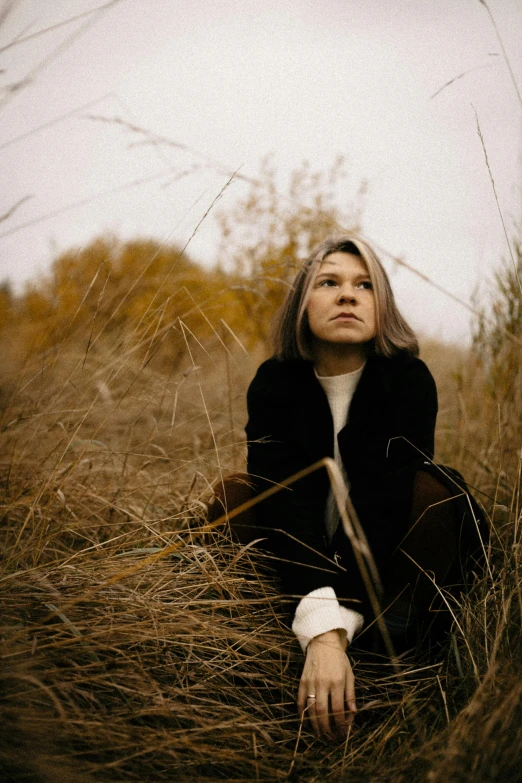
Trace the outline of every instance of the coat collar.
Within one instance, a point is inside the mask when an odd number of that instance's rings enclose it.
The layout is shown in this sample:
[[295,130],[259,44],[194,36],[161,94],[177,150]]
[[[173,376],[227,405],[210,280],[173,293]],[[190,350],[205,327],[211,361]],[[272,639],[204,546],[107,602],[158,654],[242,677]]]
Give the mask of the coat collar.
[[[294,437],[309,454],[311,462],[326,456],[333,457],[333,421],[327,397],[315,375],[313,363],[304,361],[296,362],[295,371],[288,376],[290,380],[288,414],[291,420],[290,425]],[[390,389],[382,357],[369,356],[351,402],[349,427],[357,429],[368,427],[370,418],[377,424],[380,411],[387,408],[386,401],[390,395]],[[348,429],[346,425],[340,433]]]
[[333,457],[333,421],[327,397],[315,375],[314,368],[312,362],[307,362],[303,369],[303,374],[295,394],[295,403],[291,410],[291,424],[294,437],[309,454],[312,463],[325,456]]

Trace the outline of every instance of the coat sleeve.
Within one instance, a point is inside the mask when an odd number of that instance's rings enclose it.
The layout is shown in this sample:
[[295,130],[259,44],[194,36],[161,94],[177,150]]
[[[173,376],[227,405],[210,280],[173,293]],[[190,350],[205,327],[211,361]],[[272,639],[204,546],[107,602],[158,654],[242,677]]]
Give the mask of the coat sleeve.
[[[382,375],[375,379],[375,396],[367,403],[359,397],[359,406],[342,443],[342,452],[346,457],[347,471],[352,483],[351,498],[367,536],[371,549],[381,569],[386,569],[390,554],[398,544],[410,519],[413,488],[415,476],[425,460],[433,458],[435,425],[437,413],[437,394],[434,379],[425,364],[419,359],[400,356],[388,362],[381,361]],[[372,395],[372,388],[365,391],[365,397]]]
[[[258,505],[256,513],[260,536],[266,534],[267,540],[265,545],[274,556],[274,565],[281,580],[284,592],[298,598],[327,585],[335,589],[340,570],[328,556],[324,536],[324,498],[328,488],[326,470],[322,468],[314,473],[279,491]],[[280,380],[274,376],[274,367],[268,362],[261,366],[248,391],[247,397],[248,421],[246,428],[248,453],[247,470],[259,493],[278,484],[309,465],[309,457],[292,437],[288,422],[288,406],[292,402],[273,394],[274,387]]]
[[407,366],[401,374],[394,396],[394,404],[395,410],[393,430],[387,445],[387,460],[390,470],[396,470],[409,466],[419,466],[426,459],[433,460],[435,427],[438,408],[437,393],[435,382],[428,368],[421,360],[417,359]]

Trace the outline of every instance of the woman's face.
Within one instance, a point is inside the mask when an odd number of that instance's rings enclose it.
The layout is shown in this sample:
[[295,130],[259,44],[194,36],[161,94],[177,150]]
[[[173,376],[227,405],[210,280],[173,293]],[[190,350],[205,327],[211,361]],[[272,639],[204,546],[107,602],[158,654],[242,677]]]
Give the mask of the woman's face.
[[367,343],[376,336],[376,321],[374,292],[366,266],[361,257],[345,252],[336,252],[327,256],[319,266],[312,284],[306,309],[310,329],[315,340],[328,343],[358,345]]

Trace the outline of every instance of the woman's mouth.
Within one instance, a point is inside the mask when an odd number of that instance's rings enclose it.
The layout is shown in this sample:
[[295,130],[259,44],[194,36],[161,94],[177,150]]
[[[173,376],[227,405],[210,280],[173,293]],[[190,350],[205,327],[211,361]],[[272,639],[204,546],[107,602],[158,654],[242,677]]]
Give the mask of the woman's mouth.
[[360,320],[355,314],[346,312],[341,312],[333,319],[336,320]]

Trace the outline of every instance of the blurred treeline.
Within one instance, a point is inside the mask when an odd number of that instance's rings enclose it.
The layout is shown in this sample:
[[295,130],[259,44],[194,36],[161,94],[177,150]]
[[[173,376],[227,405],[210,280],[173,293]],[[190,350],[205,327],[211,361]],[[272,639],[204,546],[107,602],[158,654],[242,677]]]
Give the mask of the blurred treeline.
[[[250,181],[239,201],[217,214],[221,237],[214,265],[193,257],[189,245],[163,244],[147,237],[124,241],[112,236],[95,237],[87,246],[67,250],[56,257],[47,274],[32,281],[16,296],[6,282],[0,286],[0,344],[4,357],[4,369],[15,375],[23,364],[67,348],[106,360],[108,353],[136,359],[140,366],[171,375],[183,367],[192,345],[209,358],[230,347],[259,357],[270,352],[272,322],[301,261],[315,244],[327,236],[345,230],[361,230],[366,184],[361,185],[355,198],[342,199],[349,177],[344,160],[338,157],[326,171],[315,171],[306,163],[293,172],[285,188],[269,158],[263,162],[258,178]],[[519,228],[513,227],[510,250],[492,278],[488,298],[477,308],[472,327],[471,349],[421,339],[422,354],[435,375],[439,389],[438,459],[453,464],[469,476],[472,486],[482,486],[490,497],[510,495],[517,479],[522,438],[522,361],[522,247]]]
[[217,343],[234,339],[250,350],[260,344],[268,346],[273,315],[282,301],[295,272],[298,259],[306,256],[313,245],[335,230],[360,228],[358,206],[340,207],[338,196],[340,184],[347,175],[343,160],[338,158],[327,172],[313,172],[306,163],[292,175],[285,196],[281,197],[276,186],[277,173],[265,160],[259,179],[251,183],[248,191],[230,212],[217,215],[222,233],[217,263],[210,267],[193,259],[190,248],[140,238],[124,242],[113,236],[100,236],[84,247],[68,249],[55,259],[46,275],[28,284],[21,295],[15,296],[7,283],[0,288],[0,332],[16,342],[19,354],[28,355],[73,342],[83,344],[88,351],[104,340],[122,340],[125,346],[141,354],[158,369],[175,369],[186,351],[186,336],[190,333],[210,350]]
[[[7,282],[0,286],[0,344],[4,357],[4,369],[14,377],[23,364],[67,348],[106,360],[108,354],[130,357],[158,373],[177,373],[195,344],[209,358],[231,347],[259,357],[270,352],[273,317],[284,298],[300,262],[318,241],[344,230],[361,230],[366,184],[343,204],[341,196],[351,189],[345,161],[338,157],[327,170],[315,171],[305,162],[283,185],[269,158],[263,162],[257,179],[252,179],[233,206],[216,214],[221,233],[216,264],[193,258],[190,245],[162,244],[148,237],[124,241],[112,236],[100,236],[82,248],[72,248],[58,255],[46,274],[28,283],[23,292],[16,296]],[[421,339],[423,355],[436,377],[441,402],[438,429],[438,458],[460,468],[475,487],[482,486],[489,496],[508,496],[517,480],[522,439],[522,361],[522,247],[520,227],[514,226],[509,252],[494,273],[486,299],[475,312],[470,349]]]

